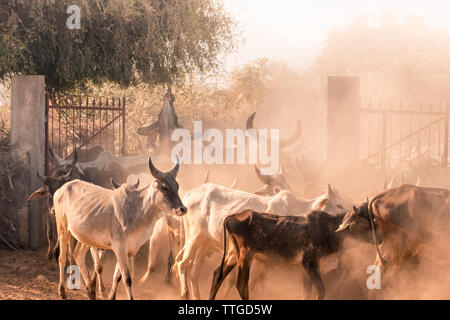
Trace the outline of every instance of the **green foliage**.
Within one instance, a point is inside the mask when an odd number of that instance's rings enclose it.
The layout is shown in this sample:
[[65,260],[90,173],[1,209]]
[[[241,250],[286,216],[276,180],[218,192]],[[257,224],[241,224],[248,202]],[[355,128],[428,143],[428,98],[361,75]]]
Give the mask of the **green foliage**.
[[[48,88],[52,91],[60,91],[84,86],[89,80],[97,86],[107,81],[126,87],[142,82],[152,85],[184,80],[186,75],[195,72],[203,73],[216,71],[220,65],[220,55],[235,48],[235,23],[218,0],[54,0],[0,0],[0,79],[4,80],[12,74],[45,74]],[[66,12],[68,6],[76,4],[81,8],[81,29],[68,30],[65,22],[69,16]]]

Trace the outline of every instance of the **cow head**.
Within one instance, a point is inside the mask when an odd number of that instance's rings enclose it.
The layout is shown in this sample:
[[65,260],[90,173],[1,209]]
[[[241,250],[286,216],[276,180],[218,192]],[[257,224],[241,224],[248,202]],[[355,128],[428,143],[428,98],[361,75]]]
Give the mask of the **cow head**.
[[173,168],[167,172],[162,172],[155,167],[152,162],[150,156],[148,158],[149,169],[151,174],[156,180],[152,184],[152,189],[155,191],[153,196],[154,200],[154,204],[158,207],[164,212],[173,212],[177,215],[183,215],[187,212],[187,208],[183,204],[178,194],[179,188],[176,178],[179,168],[179,160],[177,156],[177,162]]
[[51,160],[54,165],[56,170],[66,170],[67,173],[71,168],[76,168],[79,173],[83,175],[84,173],[78,163],[78,151],[74,150],[72,159],[66,160],[68,159],[63,159],[56,154],[50,146],[49,151]]
[[[358,207],[353,206],[353,208],[347,212],[343,218],[342,222],[336,231],[337,232],[344,232],[349,234],[354,237],[359,238],[367,242],[373,243],[373,241],[371,225],[368,207],[368,202],[366,202]],[[382,239],[380,234],[376,232],[376,240],[377,244],[380,243]],[[374,224],[375,230],[377,226]]]
[[43,184],[43,186],[35,191],[29,196],[28,200],[33,200],[45,197],[49,197],[50,201],[50,205],[52,205],[52,199],[55,192],[62,186],[67,182],[79,178],[79,173],[73,167],[66,173],[62,173],[64,171],[58,170],[51,176],[43,176],[45,177],[40,176],[39,172],[36,174]]
[[272,196],[279,193],[282,190],[291,190],[283,174],[283,168],[281,165],[279,172],[274,175],[262,175],[262,174],[255,164],[255,172],[258,178],[264,185],[263,187],[255,192],[254,193],[258,195],[268,196]]
[[313,204],[313,208],[316,209],[321,210],[333,215],[334,214],[341,213],[345,212],[351,208],[350,202],[346,201],[334,187],[330,184],[328,184],[328,188],[327,193],[323,195],[316,198]]

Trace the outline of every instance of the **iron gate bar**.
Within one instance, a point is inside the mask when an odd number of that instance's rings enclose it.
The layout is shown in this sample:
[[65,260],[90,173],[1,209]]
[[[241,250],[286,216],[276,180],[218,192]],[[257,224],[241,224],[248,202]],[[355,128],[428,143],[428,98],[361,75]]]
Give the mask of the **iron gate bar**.
[[[88,139],[87,140],[87,141],[79,145],[78,148],[81,148],[87,145],[92,139],[92,142],[94,138],[100,134],[105,130],[118,119],[122,116],[120,114],[118,115],[101,129],[98,131]],[[72,152],[66,157],[70,157],[73,153],[73,150]]]
[[[388,146],[386,146],[385,150],[387,150],[412,137],[434,125],[439,122],[445,120],[446,117],[442,117],[425,126],[406,136]],[[376,152],[369,155],[360,161],[362,161],[362,162],[366,161],[371,158],[372,158],[382,152],[384,151],[382,150],[380,150]]]
[[[85,148],[85,158],[88,152],[87,146],[97,144],[116,155],[124,154],[126,149],[124,145],[125,141],[125,118],[126,112],[125,101],[125,97],[117,97],[117,107],[115,104],[116,97],[111,97],[114,105],[109,105],[110,97],[106,97],[106,105],[104,105],[105,100],[87,96],[85,100],[82,96],[73,96],[62,97],[58,95],[51,95],[47,93],[45,97],[45,147],[46,151],[44,156],[45,162],[45,174],[48,175],[50,171],[49,153],[48,152],[50,144],[59,155],[69,157],[73,154],[74,150]],[[116,122],[119,122],[119,134],[116,136],[115,129]],[[63,155],[62,149],[66,150],[67,155]],[[92,129],[89,128],[92,121]],[[111,146],[108,145],[111,139]],[[112,133],[112,139],[109,137]],[[105,135],[104,139],[101,135]],[[112,127],[112,130],[107,130]]]

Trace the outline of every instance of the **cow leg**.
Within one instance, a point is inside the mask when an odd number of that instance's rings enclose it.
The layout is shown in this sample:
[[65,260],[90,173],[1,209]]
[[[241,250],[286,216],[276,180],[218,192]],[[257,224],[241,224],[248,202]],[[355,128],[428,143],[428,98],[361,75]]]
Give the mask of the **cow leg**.
[[132,280],[134,277],[134,273],[135,267],[134,269],[135,260],[135,256],[131,257],[128,258],[128,263],[130,272],[130,276]]
[[166,273],[165,282],[168,286],[172,286],[172,268],[174,264],[174,260],[172,248],[170,246],[169,251],[169,253],[167,261],[167,269]]
[[195,257],[196,252],[198,249],[198,245],[200,242],[197,236],[190,241],[186,244],[186,248],[183,250],[182,255],[181,261],[179,263],[177,262],[179,276],[181,287],[181,297],[184,299],[189,299],[188,280],[188,275],[190,275],[190,269],[193,261]]
[[85,283],[87,292],[90,299],[95,300],[96,288],[95,289],[96,279],[96,273],[94,272],[92,281],[89,276],[89,272],[88,272],[85,261],[86,254],[89,249],[88,245],[85,245],[80,242],[78,242],[73,253],[74,255],[75,262],[79,268],[81,274]]
[[311,299],[312,285],[312,283],[310,278],[302,269],[303,279],[303,298],[304,300],[308,300]]
[[51,223],[50,219],[52,218],[49,215],[48,211],[47,211],[45,216],[46,226],[46,234],[48,243],[48,247],[47,256],[48,260],[51,260],[53,257],[52,247],[53,239],[53,232]]
[[240,295],[242,300],[249,300],[249,293],[248,286],[250,270],[252,259],[252,257],[246,256],[244,252],[243,255],[243,259],[242,263],[239,267],[238,272],[238,277],[236,286]]
[[98,249],[97,252],[98,250],[99,263],[98,268],[96,268],[97,273],[98,275],[98,279],[99,283],[98,283],[102,296],[105,296],[106,294],[106,290],[103,282],[102,275],[103,270],[102,261],[104,254],[105,256],[106,250],[102,249]]
[[226,279],[225,283],[223,287],[223,295],[224,297],[228,297],[230,293],[231,289],[235,287],[237,282],[237,269],[234,270],[236,271],[231,274],[233,275],[228,276]]
[[118,284],[120,281],[122,277],[120,270],[120,267],[118,262],[117,261],[114,273],[113,278],[112,286],[108,297],[109,300],[115,300],[116,298],[116,296]]
[[220,288],[222,283],[229,273],[232,271],[236,264],[236,262],[230,263],[229,259],[224,265],[223,268],[223,273],[222,270],[222,265],[221,265],[214,271],[212,283],[210,293],[210,300],[214,300]]
[[205,259],[206,255],[206,253],[203,246],[197,250],[197,251],[195,259],[190,272],[191,275],[190,282],[193,296],[192,297],[193,300],[200,300],[199,280],[199,275]]
[[153,241],[154,234],[152,234],[152,236],[149,241],[148,263],[146,272],[144,275],[140,280],[140,283],[143,284],[147,281],[150,276],[151,273],[155,271],[154,270],[153,264],[155,260],[156,262],[156,257],[155,253],[156,251],[154,247],[154,239]]
[[320,275],[319,266],[317,259],[314,254],[309,254],[305,253],[302,260],[302,265],[307,273],[307,274],[317,290],[318,294],[317,298],[318,300],[322,300],[324,298],[325,294],[325,288]]
[[130,271],[128,267],[127,258],[128,260],[127,254],[125,248],[121,247],[120,244],[117,246],[113,246],[113,248],[112,249],[116,256],[117,261],[120,267],[120,269],[122,276],[125,289],[127,293],[127,296],[129,300],[133,300],[133,298],[131,290],[132,281]]
[[75,239],[74,238],[70,233],[69,236],[68,242],[69,248],[69,259],[70,265],[74,265],[75,264],[74,253],[75,244],[74,243]]
[[103,267],[101,262],[102,256],[103,258],[104,251],[100,249],[90,247],[90,251],[94,264],[95,272],[93,277],[90,282],[94,281],[98,281],[99,292],[101,297],[103,298],[105,294],[105,288],[103,284],[102,277]]
[[62,229],[63,228],[59,228],[58,233],[58,238],[60,243],[59,247],[60,247],[59,263],[60,273],[60,279],[59,283],[58,294],[61,299],[66,299],[67,296],[66,296],[64,284],[65,274],[65,266],[66,262],[67,254],[68,239],[69,235],[67,231]]

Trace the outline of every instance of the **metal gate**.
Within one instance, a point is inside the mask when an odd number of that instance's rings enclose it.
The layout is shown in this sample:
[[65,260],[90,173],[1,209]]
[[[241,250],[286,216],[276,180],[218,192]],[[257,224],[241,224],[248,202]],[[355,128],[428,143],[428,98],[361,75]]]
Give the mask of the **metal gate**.
[[117,155],[122,155],[126,154],[125,115],[125,97],[92,97],[72,96],[68,97],[52,96],[46,93],[45,142],[45,165],[46,175],[50,173],[49,152],[48,150],[50,146],[60,157],[69,158],[73,155],[74,149],[78,150],[80,163],[87,160],[89,149],[95,146],[100,146],[105,150]]
[[409,107],[404,109],[402,104],[395,106],[391,104],[387,107],[378,106],[374,108],[370,102],[367,107],[361,108],[360,137],[360,158],[362,162],[377,166],[383,171],[390,169],[398,168],[403,163],[409,163],[413,161],[423,166],[438,166],[447,167],[449,162],[449,105],[444,105],[424,107],[422,104],[415,108]]

